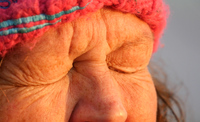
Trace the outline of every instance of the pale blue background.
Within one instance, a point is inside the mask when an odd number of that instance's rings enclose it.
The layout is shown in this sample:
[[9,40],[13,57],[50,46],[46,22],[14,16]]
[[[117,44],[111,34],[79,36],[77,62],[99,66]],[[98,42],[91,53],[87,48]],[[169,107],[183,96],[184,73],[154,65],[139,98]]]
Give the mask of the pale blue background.
[[170,77],[174,82],[177,93],[182,99],[185,105],[186,111],[187,122],[200,122],[200,0],[166,0],[164,1],[170,5],[171,13],[168,22],[169,22],[167,28],[163,37],[161,41],[165,46],[165,47],[159,50],[153,57],[159,60],[163,60],[164,64],[163,66],[172,77]]

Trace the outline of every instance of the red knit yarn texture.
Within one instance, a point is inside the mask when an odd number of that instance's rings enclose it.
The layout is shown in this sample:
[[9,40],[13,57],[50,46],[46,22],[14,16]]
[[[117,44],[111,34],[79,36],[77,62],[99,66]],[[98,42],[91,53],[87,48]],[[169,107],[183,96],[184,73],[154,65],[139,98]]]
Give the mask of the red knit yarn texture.
[[[147,23],[150,27],[154,35],[154,53],[157,49],[159,44],[159,40],[163,33],[163,29],[165,28],[166,24],[166,20],[169,14],[168,7],[162,0],[18,0],[16,3],[11,0],[6,0],[11,2],[9,4],[5,2],[0,4],[0,56],[2,57],[12,48],[19,43],[31,42],[35,43],[38,41],[33,39],[41,36],[49,29],[63,23],[69,22],[73,20],[90,12],[94,12],[100,9],[105,6],[110,7],[114,9],[119,10],[123,12],[131,13],[135,15],[139,18]],[[52,16],[63,12],[64,11],[70,11],[76,8],[72,7],[78,7],[82,9],[79,9],[75,10],[71,13],[66,13],[61,16],[56,17],[53,19],[46,19],[34,20],[34,17],[38,15]],[[44,24],[44,27],[34,29],[30,31],[26,31],[31,29],[31,28],[43,26]],[[22,18],[28,18],[27,20],[22,22]],[[45,25],[45,24],[49,23],[49,25]],[[82,8],[81,7],[86,7]]]

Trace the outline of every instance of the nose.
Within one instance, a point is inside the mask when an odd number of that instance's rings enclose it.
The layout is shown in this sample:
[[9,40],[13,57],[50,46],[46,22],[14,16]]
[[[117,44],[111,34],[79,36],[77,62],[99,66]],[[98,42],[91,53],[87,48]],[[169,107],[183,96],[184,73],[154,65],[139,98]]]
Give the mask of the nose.
[[107,103],[102,103],[102,102],[95,105],[89,104],[89,102],[84,101],[80,101],[82,102],[79,102],[72,114],[71,119],[70,117],[70,122],[125,122],[127,118],[127,113],[122,104],[117,102],[113,103],[111,101]]
[[[91,81],[90,86],[87,87],[87,89],[82,97],[76,105],[72,113],[70,118],[70,122],[125,122],[127,118],[127,112],[124,106],[120,96],[120,93],[117,86],[118,86],[109,75],[105,76],[101,77],[103,78],[96,78]],[[84,87],[86,86],[81,86]]]

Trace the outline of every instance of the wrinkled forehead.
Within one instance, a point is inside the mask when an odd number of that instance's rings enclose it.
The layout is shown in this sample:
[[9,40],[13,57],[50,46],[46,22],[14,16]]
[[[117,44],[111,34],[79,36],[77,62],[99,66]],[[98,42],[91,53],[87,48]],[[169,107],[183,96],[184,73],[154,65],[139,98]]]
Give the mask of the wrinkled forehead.
[[[31,42],[27,42],[22,45],[20,44],[10,51],[7,55],[11,54],[12,55],[18,55],[14,58],[29,55],[40,53],[45,53],[49,55],[48,53],[53,52],[58,52],[54,55],[64,55],[68,57],[72,60],[79,56],[92,50],[98,55],[103,52],[105,56],[118,49],[122,47],[126,47],[132,51],[136,53],[141,54],[138,52],[150,50],[149,52],[152,53],[152,47],[154,40],[154,38],[151,30],[147,23],[144,22],[134,15],[128,13],[124,13],[108,8],[103,8],[94,13],[91,13],[85,16],[79,18],[71,22],[62,24],[56,27],[50,29],[40,37],[34,38],[37,42],[35,45]],[[30,51],[29,47],[33,48]],[[94,51],[94,49],[98,50],[100,51]],[[137,47],[141,47],[142,50]]]
[[105,6],[109,6],[113,8],[127,13],[131,13],[135,15],[139,18],[145,21],[151,28],[155,38],[155,44],[156,44],[165,25],[166,21],[166,11],[162,0],[136,0],[138,1],[132,0],[128,0],[130,1],[124,0],[119,1],[117,0],[56,0],[58,1],[52,0],[19,0],[0,0],[0,41],[1,39],[0,46],[0,55],[4,56],[10,48],[13,48],[16,44],[21,43],[27,42],[37,37],[42,36],[45,32],[51,28],[63,23],[69,22],[81,16],[98,10]]
[[[141,20],[137,17],[134,15],[128,13],[124,13],[108,8],[104,8],[94,13],[88,14],[88,15],[71,22],[72,23],[67,25],[72,25],[73,33],[71,39],[70,45],[71,49],[75,51],[79,50],[84,47],[88,50],[92,49],[93,47],[97,48],[103,45],[103,46],[108,45],[109,49],[107,52],[109,53],[117,49],[123,45],[127,45],[127,44],[133,47],[133,49],[135,45],[149,45],[153,44],[154,37],[152,32],[148,24]],[[71,28],[69,27],[65,27],[65,29]]]

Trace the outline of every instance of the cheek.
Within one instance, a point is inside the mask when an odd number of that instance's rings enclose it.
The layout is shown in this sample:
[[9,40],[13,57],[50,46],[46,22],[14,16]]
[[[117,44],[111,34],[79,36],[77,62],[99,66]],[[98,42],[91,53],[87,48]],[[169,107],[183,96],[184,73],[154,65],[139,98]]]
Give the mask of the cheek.
[[135,74],[131,76],[125,76],[118,74],[117,76],[116,74],[114,75],[118,82],[121,89],[121,96],[124,103],[123,103],[126,109],[128,114],[128,119],[126,120],[131,122],[140,121],[156,122],[157,102],[157,96],[156,94],[154,85],[152,80],[149,74],[147,73],[142,72],[137,74]]
[[68,92],[69,86],[68,77],[64,78],[60,81],[50,85],[38,86],[21,87],[15,88],[1,88],[4,92],[6,96],[5,96],[0,92],[0,121],[7,122],[16,122],[14,121],[21,122],[27,121],[32,122],[64,122],[67,117],[68,119],[75,105],[73,97],[72,98]]

